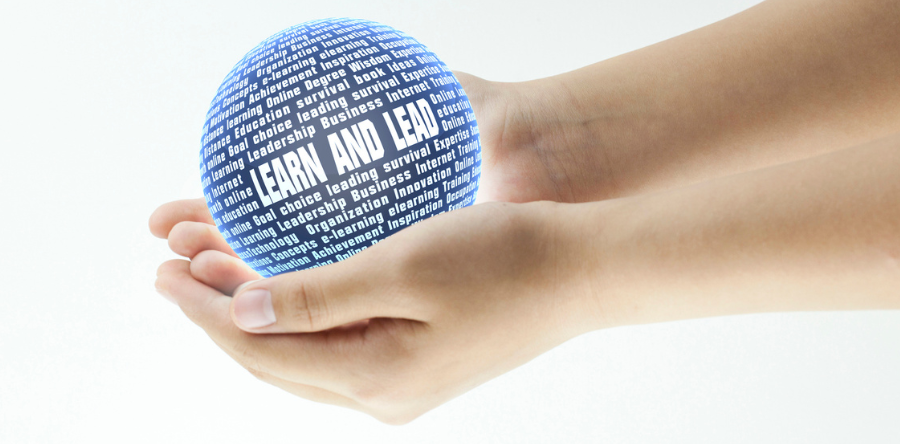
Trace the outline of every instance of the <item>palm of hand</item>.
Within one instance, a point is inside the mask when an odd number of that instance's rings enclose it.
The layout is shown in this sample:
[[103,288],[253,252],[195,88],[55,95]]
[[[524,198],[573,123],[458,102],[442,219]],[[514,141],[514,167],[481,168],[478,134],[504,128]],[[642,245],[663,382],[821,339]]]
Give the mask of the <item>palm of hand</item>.
[[[238,284],[258,278],[202,220],[208,214],[202,200],[175,202],[158,210],[150,222],[154,233],[162,233],[175,222],[168,235],[173,250],[193,259],[168,261],[159,268],[158,288],[173,298],[193,321],[202,327],[221,348],[258,378],[301,397],[361,410],[387,423],[404,423],[483,382],[521,364],[584,330],[570,318],[573,288],[561,288],[559,282],[576,282],[546,263],[565,261],[566,251],[554,247],[567,230],[548,230],[546,220],[556,210],[550,202],[521,205],[490,203],[448,213],[406,229],[362,253],[327,267],[280,275],[249,286],[269,285],[275,301],[279,330],[259,332],[295,334],[250,334],[234,324],[235,302],[227,296]],[[179,211],[190,219],[178,222],[172,215]]]

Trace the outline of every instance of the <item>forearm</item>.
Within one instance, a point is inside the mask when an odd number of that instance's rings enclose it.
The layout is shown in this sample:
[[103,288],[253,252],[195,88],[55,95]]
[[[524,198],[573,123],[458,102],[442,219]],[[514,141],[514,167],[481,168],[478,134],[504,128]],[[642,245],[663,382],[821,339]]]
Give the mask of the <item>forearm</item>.
[[590,298],[598,324],[606,326],[711,316],[772,311],[900,308],[900,137],[896,137],[799,161],[659,193],[582,205],[587,213],[581,229],[601,233],[587,248],[591,258]]
[[[549,126],[534,118],[524,125],[535,143],[546,149],[545,160],[566,174],[567,201],[589,201],[669,188],[807,157],[858,144],[900,131],[900,14],[900,3],[892,0],[770,0],[728,19],[649,47],[561,75],[519,85],[519,90],[534,109],[525,115],[539,116],[554,113]],[[578,150],[562,153],[557,147],[563,145],[575,146]]]

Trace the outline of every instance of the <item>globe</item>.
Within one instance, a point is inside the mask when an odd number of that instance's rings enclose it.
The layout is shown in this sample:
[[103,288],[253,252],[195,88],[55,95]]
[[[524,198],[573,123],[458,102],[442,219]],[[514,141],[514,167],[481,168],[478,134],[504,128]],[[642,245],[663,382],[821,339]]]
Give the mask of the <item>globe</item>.
[[350,257],[405,228],[440,213],[471,205],[476,197],[481,169],[481,148],[477,123],[464,89],[446,65],[425,46],[403,32],[375,22],[348,18],[310,21],[279,32],[252,49],[228,73],[212,101],[203,129],[200,167],[204,197],[218,229],[236,254],[263,277],[330,264]]

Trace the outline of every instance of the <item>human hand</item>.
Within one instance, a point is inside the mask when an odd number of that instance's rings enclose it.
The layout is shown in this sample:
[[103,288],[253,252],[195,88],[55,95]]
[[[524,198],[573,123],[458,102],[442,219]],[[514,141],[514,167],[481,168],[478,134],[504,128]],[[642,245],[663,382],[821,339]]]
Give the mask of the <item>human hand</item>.
[[164,204],[155,210],[149,221],[149,227],[152,234],[159,238],[167,239],[169,247],[176,254],[191,259],[191,270],[195,273],[194,277],[227,294],[231,294],[235,288],[248,281],[261,279],[261,276],[240,260],[227,263],[233,267],[209,267],[210,261],[219,262],[219,256],[238,257],[215,226],[204,199],[200,198],[175,201]]
[[223,350],[260,379],[305,398],[357,409],[388,423],[403,423],[583,332],[596,328],[595,310],[583,283],[586,266],[574,224],[578,223],[569,206],[547,203],[515,204],[489,203],[444,214],[419,223],[344,261],[325,267],[284,274],[245,285],[233,298],[225,296],[239,284],[259,277],[225,249],[214,231],[195,224],[204,224],[200,201],[189,201],[162,207],[152,218],[153,232],[159,235],[172,226],[169,240],[174,250],[194,259],[166,261],[158,270],[157,288],[172,298]]
[[[559,184],[564,175],[557,163],[550,162],[533,141],[547,127],[538,123],[552,118],[545,107],[540,117],[535,111],[537,89],[520,88],[515,84],[490,82],[464,73],[456,73],[467,91],[478,119],[483,143],[483,172],[479,194],[480,201],[494,200],[520,202],[543,199],[568,200],[562,191],[568,186]],[[160,283],[182,280],[163,293],[185,307],[178,296],[200,289],[205,294],[230,295],[241,284],[260,279],[260,275],[241,262],[216,229],[203,199],[170,202],[157,210],[151,220],[151,230],[157,237],[168,238],[170,249],[192,261],[176,261],[165,264],[160,268]],[[518,356],[518,361],[508,357],[504,366],[485,362],[482,374],[464,374],[464,367],[435,386],[443,388],[443,392],[429,397],[430,406],[423,405],[398,413],[370,408],[366,410],[376,415],[392,415],[388,421],[414,416],[477,384],[513,367],[562,341],[567,335],[542,336],[539,330],[531,330],[518,339],[524,341],[537,335],[545,340],[544,346],[535,346]],[[341,326],[325,336],[333,337],[335,331],[358,332],[389,332],[392,325],[421,329],[431,318],[391,319],[362,319],[359,323]],[[251,368],[256,375],[297,394],[317,400],[362,408],[365,404],[347,397],[296,383],[286,386],[275,377]],[[485,267],[470,271],[460,267],[444,271],[474,289],[478,288],[474,283],[484,276],[490,276]],[[415,276],[394,276],[396,285],[408,285],[410,290],[422,291],[421,299],[427,295],[428,288],[402,283],[403,278],[418,282]],[[397,254],[412,253],[432,246],[434,255],[442,256],[441,248],[430,242],[414,249],[402,250]],[[443,293],[437,291],[429,297],[435,300],[457,298],[450,293],[458,287],[448,286]],[[511,248],[523,240],[507,236],[495,236],[492,241],[501,251],[500,239],[509,239]],[[421,357],[421,366],[437,362],[436,357]],[[465,253],[459,249],[462,243],[451,246],[450,255]],[[460,306],[454,315],[465,318],[464,306]],[[505,264],[514,269],[525,257]],[[484,308],[499,307],[489,300],[484,300]],[[220,346],[229,351],[224,339],[217,339]],[[442,330],[447,338],[452,338],[452,329]],[[475,329],[459,338],[473,338]],[[507,259],[498,257],[497,267],[502,266]],[[432,344],[433,351],[440,352],[442,345]],[[568,331],[582,331],[573,323]],[[406,395],[413,396],[415,388],[410,388]],[[222,328],[234,330],[234,326],[218,325]],[[443,232],[435,237],[448,240]],[[514,297],[508,288],[506,298]],[[463,347],[466,342],[459,342],[454,346]],[[480,294],[469,290],[469,296]],[[241,362],[240,355],[231,354]],[[470,265],[481,264],[476,259]],[[361,310],[368,306],[360,304]]]

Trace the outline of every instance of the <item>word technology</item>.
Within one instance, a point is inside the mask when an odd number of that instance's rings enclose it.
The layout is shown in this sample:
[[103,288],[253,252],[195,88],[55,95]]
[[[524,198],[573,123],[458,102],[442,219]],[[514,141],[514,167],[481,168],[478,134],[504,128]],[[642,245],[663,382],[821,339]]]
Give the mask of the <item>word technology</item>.
[[422,44],[396,29],[370,21],[343,18],[313,21],[291,27],[265,40],[238,62],[224,80],[212,102],[203,131],[200,168],[205,199],[217,227],[233,250],[263,277],[325,265],[348,258],[404,228],[432,216],[474,203],[481,170],[481,148],[477,123],[466,94],[447,66]]

